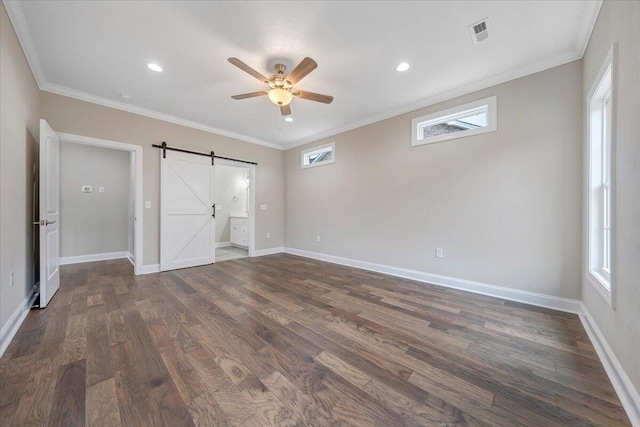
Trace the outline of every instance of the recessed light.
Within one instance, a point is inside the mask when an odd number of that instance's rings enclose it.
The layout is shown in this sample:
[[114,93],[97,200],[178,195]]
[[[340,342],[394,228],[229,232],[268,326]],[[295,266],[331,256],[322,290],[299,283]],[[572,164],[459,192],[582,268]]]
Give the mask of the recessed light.
[[293,122],[293,118],[291,117],[287,117],[286,116],[285,121],[289,122]]
[[402,72],[403,72],[409,69],[410,67],[411,66],[407,63],[403,62],[404,63],[400,63],[396,68],[397,71]]
[[163,69],[160,65],[153,63],[149,63],[148,66],[148,68],[156,72],[162,72],[163,70]]

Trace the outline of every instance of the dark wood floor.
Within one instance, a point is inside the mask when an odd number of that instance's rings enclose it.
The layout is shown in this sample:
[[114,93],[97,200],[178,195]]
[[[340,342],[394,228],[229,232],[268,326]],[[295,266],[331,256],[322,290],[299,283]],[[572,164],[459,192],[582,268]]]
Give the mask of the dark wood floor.
[[210,266],[135,277],[127,260],[63,266],[60,290],[47,309],[32,311],[0,361],[0,425],[180,426],[185,425],[219,426],[322,425],[385,426],[428,425],[511,426],[630,425],[628,420],[577,316],[286,255],[227,261]]

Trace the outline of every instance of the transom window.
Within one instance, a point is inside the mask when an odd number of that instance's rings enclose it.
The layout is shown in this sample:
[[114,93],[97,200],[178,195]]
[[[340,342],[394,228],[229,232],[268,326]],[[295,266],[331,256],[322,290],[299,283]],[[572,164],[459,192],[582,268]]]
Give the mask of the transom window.
[[489,132],[497,130],[496,103],[496,96],[484,99],[413,119],[412,124],[412,146],[427,144]]
[[301,153],[301,167],[306,168],[328,164],[335,163],[335,143],[331,143],[329,144],[304,150]]
[[590,92],[588,100],[589,124],[589,167],[588,176],[589,180],[588,209],[588,276],[597,289],[613,307],[612,294],[611,266],[612,262],[612,197],[613,193],[612,180],[613,163],[612,150],[614,142],[614,98],[612,77],[613,73],[613,54],[611,51],[603,66],[594,86]]

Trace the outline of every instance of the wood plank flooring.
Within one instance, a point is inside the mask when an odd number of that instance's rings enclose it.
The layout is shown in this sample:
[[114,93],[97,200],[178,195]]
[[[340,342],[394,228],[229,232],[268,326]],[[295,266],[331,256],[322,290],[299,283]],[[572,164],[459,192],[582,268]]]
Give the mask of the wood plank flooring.
[[216,262],[220,262],[235,259],[245,258],[248,257],[248,250],[239,247],[231,246],[227,246],[223,247],[216,248],[215,252]]
[[0,361],[0,426],[341,426],[625,426],[630,424],[577,316],[287,255],[274,255],[228,261],[209,266],[135,277],[127,260],[62,266],[61,288],[47,309],[32,311]]

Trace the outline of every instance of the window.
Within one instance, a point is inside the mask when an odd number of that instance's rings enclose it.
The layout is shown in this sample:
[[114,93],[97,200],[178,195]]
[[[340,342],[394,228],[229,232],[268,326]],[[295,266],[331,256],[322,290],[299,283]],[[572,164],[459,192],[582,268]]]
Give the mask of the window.
[[497,130],[496,97],[494,96],[439,112],[416,118],[412,120],[412,146],[416,146],[490,132]]
[[301,162],[302,162],[301,166],[303,169],[322,165],[330,164],[335,162],[335,143],[332,143],[325,145],[308,149],[301,152]]
[[613,51],[611,51],[597,78],[588,98],[589,140],[588,195],[588,248],[587,261],[589,278],[596,288],[613,308],[612,293],[611,266],[612,262],[613,204],[612,205],[613,188],[612,183],[613,171],[614,119],[613,64]]

